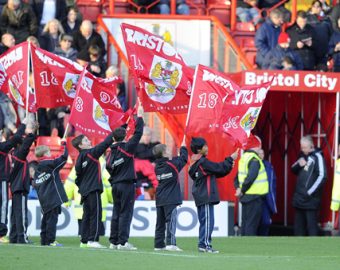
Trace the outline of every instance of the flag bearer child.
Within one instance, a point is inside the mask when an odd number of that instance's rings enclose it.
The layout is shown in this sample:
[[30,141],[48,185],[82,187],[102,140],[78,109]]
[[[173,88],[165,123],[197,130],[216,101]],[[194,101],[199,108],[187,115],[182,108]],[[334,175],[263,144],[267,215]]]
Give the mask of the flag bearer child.
[[90,140],[84,135],[80,135],[72,140],[72,144],[80,153],[77,159],[75,167],[76,169],[76,178],[75,182],[79,189],[79,193],[82,195],[83,211],[81,241],[80,247],[102,248],[106,248],[99,243],[99,230],[102,217],[101,193],[103,192],[103,186],[101,174],[101,166],[99,160],[100,157],[113,142],[113,136],[111,132],[103,142],[93,147]]
[[61,214],[61,205],[65,202],[67,202],[67,196],[60,178],[60,171],[66,163],[68,155],[68,153],[65,141],[62,141],[63,154],[56,158],[51,156],[51,152],[49,147],[45,145],[36,146],[35,154],[38,159],[38,163],[35,169],[34,179],[32,184],[37,192],[38,198],[41,205],[43,215],[41,223],[41,245],[56,246],[63,246],[56,241],[56,230],[58,219],[58,215]]
[[[153,147],[153,153],[156,158],[155,173],[159,182],[156,191],[156,202],[157,216],[154,248],[155,250],[182,251],[176,244],[176,239],[175,235],[176,231],[177,209],[177,206],[182,204],[182,198],[179,179],[179,173],[187,163],[188,157],[188,152],[185,146],[185,136],[180,149],[180,155],[170,160],[168,159],[170,150],[165,144],[159,144]],[[166,239],[165,236],[165,231],[166,233]]]
[[208,153],[208,147],[204,138],[196,137],[198,138],[192,138],[191,145],[191,149],[194,154],[191,161],[191,166],[189,170],[189,174],[193,181],[192,192],[197,209],[199,222],[199,239],[198,248],[199,252],[218,253],[218,251],[213,249],[211,243],[211,237],[214,226],[214,205],[220,202],[217,186],[216,179],[217,178],[226,176],[232,169],[234,165],[234,161],[237,157],[237,152],[233,153],[232,156],[228,157],[222,162],[212,162],[205,157]]
[[27,135],[23,140],[21,144],[16,147],[12,156],[12,161],[11,170],[10,174],[9,179],[12,195],[11,227],[10,230],[10,243],[28,244],[29,242],[26,234],[27,232],[28,221],[27,214],[27,196],[29,192],[30,188],[30,180],[28,164],[27,157],[29,153],[31,145],[32,145],[36,137],[34,134],[38,127],[38,123],[28,123],[25,131]]
[[5,141],[1,141],[2,137],[2,130],[0,130],[0,189],[0,243],[9,243],[9,239],[6,237],[8,230],[7,224],[8,206],[8,184],[10,169],[10,162],[9,153],[17,144],[21,142],[22,136],[25,132],[25,125],[20,125],[18,129],[17,133],[7,140]]

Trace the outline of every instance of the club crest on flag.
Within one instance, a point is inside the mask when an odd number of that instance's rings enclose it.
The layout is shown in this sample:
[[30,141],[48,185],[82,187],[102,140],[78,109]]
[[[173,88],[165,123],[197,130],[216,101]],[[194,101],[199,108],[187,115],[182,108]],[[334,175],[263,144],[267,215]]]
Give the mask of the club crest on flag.
[[12,96],[19,105],[24,106],[24,104],[22,96],[21,97],[20,93],[16,87],[12,84],[11,80],[8,80],[9,90]]
[[93,114],[92,112],[93,119],[96,123],[98,125],[102,128],[108,131],[111,131],[109,124],[109,120],[107,115],[106,115],[104,111],[100,106],[98,102],[94,99],[93,100]]
[[153,82],[154,84],[149,83],[145,83],[145,90],[148,96],[153,100],[164,104],[169,102],[175,97],[176,93],[176,89],[179,84],[182,77],[182,67],[180,64],[169,61],[163,58],[158,56],[154,56],[150,71],[149,77]]
[[76,92],[76,87],[79,77],[79,75],[66,72],[64,80],[62,84],[62,87],[66,95],[71,98],[75,98]]
[[241,126],[247,134],[249,136],[252,129],[254,128],[258,118],[260,111],[261,107],[249,107],[246,113],[242,118],[240,121],[240,124]]

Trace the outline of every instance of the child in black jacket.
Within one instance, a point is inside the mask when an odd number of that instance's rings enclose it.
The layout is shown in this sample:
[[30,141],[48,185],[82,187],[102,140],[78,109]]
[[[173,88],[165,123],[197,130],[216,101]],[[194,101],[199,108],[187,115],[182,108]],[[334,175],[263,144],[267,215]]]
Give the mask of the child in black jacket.
[[[10,170],[10,166],[9,153],[17,144],[21,142],[23,133],[25,132],[25,125],[20,125],[16,134],[6,141],[0,143],[0,202],[0,243],[8,243],[9,241],[6,236],[8,231],[7,222],[8,222],[7,218],[8,212],[8,183]],[[0,137],[2,137],[1,131],[0,133]]]
[[35,150],[35,154],[39,161],[35,169],[34,179],[32,184],[36,190],[41,207],[43,215],[41,223],[41,231],[40,235],[41,239],[41,245],[56,246],[63,246],[56,241],[56,230],[58,219],[58,215],[61,214],[61,205],[69,200],[68,199],[62,183],[59,172],[66,163],[68,157],[68,153],[65,141],[62,141],[62,146],[64,153],[60,156],[56,158],[51,156],[50,147],[43,145],[37,146]]
[[[168,154],[169,150],[165,144],[158,144],[153,149],[153,153],[157,159],[156,160],[155,171],[159,184],[156,190],[156,202],[157,216],[154,249],[157,251],[161,250],[176,251],[183,251],[176,244],[176,238],[175,236],[176,230],[177,210],[177,206],[182,204],[182,199],[179,178],[179,173],[187,163],[188,159],[188,152],[185,146],[185,136],[180,149],[180,155],[170,160],[169,161]],[[166,232],[166,246],[164,242],[165,236],[165,230]]]
[[32,145],[36,137],[34,134],[38,126],[37,123],[27,124],[26,132],[27,136],[23,140],[22,144],[16,147],[12,156],[12,161],[11,170],[10,174],[9,179],[12,195],[11,227],[10,230],[10,243],[16,243],[25,244],[29,243],[26,233],[28,224],[27,211],[27,196],[29,192],[30,188],[30,181],[28,163],[26,159],[29,153],[31,145]]
[[128,242],[128,241],[134,206],[135,196],[135,188],[136,174],[134,168],[134,156],[139,142],[142,136],[143,130],[144,122],[142,117],[138,117],[136,122],[135,131],[131,139],[127,142],[124,141],[126,134],[126,130],[122,127],[115,129],[113,133],[115,142],[111,147],[111,151],[107,159],[106,167],[110,175],[110,179],[109,180],[112,186],[112,193],[114,200],[114,204],[111,221],[110,248],[114,249],[135,250],[138,249]]
[[232,169],[234,165],[234,161],[238,156],[237,151],[227,158],[222,162],[212,162],[205,157],[208,153],[208,147],[204,138],[197,137],[199,138],[192,138],[191,145],[191,149],[194,154],[192,157],[191,166],[189,170],[189,174],[193,181],[192,193],[196,204],[200,226],[199,227],[199,237],[198,248],[199,252],[218,253],[218,251],[213,249],[211,243],[211,237],[214,226],[214,210],[213,208],[215,204],[219,204],[220,201],[217,187],[216,178],[223,177],[227,175]]
[[80,135],[72,140],[72,144],[80,153],[77,159],[75,167],[76,171],[76,178],[75,183],[79,188],[79,192],[82,196],[83,212],[81,238],[81,243],[79,247],[106,248],[99,243],[99,228],[102,217],[102,208],[100,195],[103,191],[103,186],[101,174],[101,168],[99,159],[113,142],[112,132],[103,142],[94,147],[92,147],[91,141],[84,135]]

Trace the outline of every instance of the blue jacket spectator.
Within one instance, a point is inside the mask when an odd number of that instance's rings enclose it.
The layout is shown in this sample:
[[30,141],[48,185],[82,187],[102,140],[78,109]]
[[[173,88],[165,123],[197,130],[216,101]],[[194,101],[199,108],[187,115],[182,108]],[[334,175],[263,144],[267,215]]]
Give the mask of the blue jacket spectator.
[[256,33],[255,38],[255,45],[257,49],[256,62],[259,68],[262,68],[263,62],[266,54],[272,49],[276,47],[279,35],[281,31],[282,17],[282,13],[278,10],[273,10],[270,14],[270,18],[267,18],[265,22],[261,26]]
[[289,57],[292,63],[292,68],[291,66],[290,70],[303,70],[303,63],[300,56],[295,51],[290,48],[289,47],[290,39],[288,34],[284,32],[279,35],[278,41],[278,45],[267,53],[264,60],[262,68],[264,69],[275,70],[279,70],[286,69],[283,63],[287,57]]
[[329,49],[328,54],[332,57],[333,61],[333,71],[336,72],[340,72],[340,19],[339,17],[337,27],[335,28],[332,36],[329,43]]

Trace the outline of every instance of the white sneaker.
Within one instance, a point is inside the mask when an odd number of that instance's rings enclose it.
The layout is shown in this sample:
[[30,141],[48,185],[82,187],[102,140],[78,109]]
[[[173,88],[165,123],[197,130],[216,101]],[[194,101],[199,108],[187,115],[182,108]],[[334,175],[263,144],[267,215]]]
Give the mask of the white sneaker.
[[116,250],[118,247],[119,246],[111,243],[110,244],[109,248],[112,249]]
[[120,250],[136,250],[138,249],[131,244],[127,242],[123,245],[119,244],[118,243],[117,249]]
[[162,248],[154,248],[154,251],[162,251],[167,249],[164,247]]
[[98,242],[92,241],[94,242],[90,241],[87,243],[87,247],[90,248],[106,248],[106,247],[102,245]]
[[174,251],[179,252],[184,251],[175,245],[167,245],[165,248],[165,250],[170,251]]

